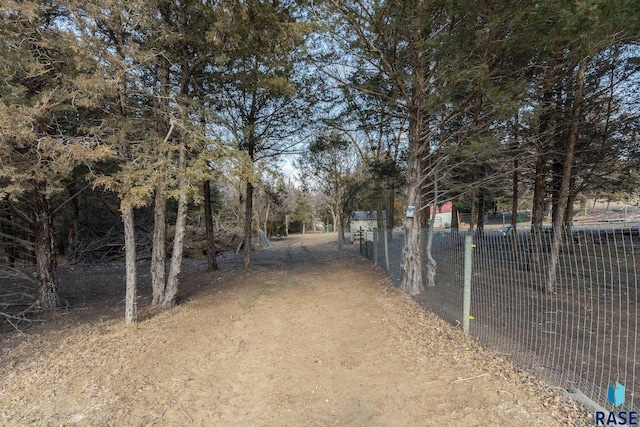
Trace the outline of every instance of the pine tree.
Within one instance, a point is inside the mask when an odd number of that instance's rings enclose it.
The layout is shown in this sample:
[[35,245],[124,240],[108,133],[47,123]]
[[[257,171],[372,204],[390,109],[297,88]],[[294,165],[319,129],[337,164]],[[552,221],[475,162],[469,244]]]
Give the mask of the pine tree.
[[[0,68],[5,76],[0,84],[0,179],[3,183],[0,198],[7,199],[15,217],[24,221],[33,232],[38,282],[38,302],[43,309],[55,309],[59,304],[51,196],[65,191],[64,183],[78,165],[89,165],[109,157],[112,152],[87,130],[97,122],[98,108],[92,87],[95,83],[93,72],[97,64],[91,53],[78,44],[69,22],[69,8],[61,4],[30,1],[3,1],[0,5],[0,36],[3,42],[0,48]],[[20,210],[13,201],[22,196],[31,197],[30,211]]]
[[307,151],[300,157],[298,165],[304,175],[310,177],[314,177],[316,187],[326,198],[328,207],[333,217],[334,228],[338,233],[338,243],[341,250],[344,243],[344,230],[349,214],[347,210],[349,203],[347,196],[347,187],[355,171],[355,157],[351,151],[349,142],[336,133],[320,134],[309,146]]
[[295,4],[254,0],[243,2],[230,1],[224,9],[227,13],[209,33],[209,40],[222,41],[229,47],[219,59],[220,70],[207,88],[207,101],[218,113],[216,124],[224,136],[236,146],[240,153],[241,173],[245,182],[244,249],[244,267],[250,269],[251,262],[254,191],[258,177],[256,166],[258,162],[275,159],[285,153],[290,152],[299,141],[299,134],[309,108],[309,95],[313,89],[296,68],[302,59],[306,26],[294,19]]

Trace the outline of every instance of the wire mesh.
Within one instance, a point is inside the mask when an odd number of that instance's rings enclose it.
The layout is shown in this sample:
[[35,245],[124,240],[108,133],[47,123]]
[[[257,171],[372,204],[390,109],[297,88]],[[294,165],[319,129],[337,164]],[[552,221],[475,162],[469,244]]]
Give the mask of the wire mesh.
[[[605,224],[601,225],[577,225],[557,230],[563,238],[554,240],[554,231],[551,227],[485,230],[474,234],[471,292],[470,331],[481,343],[508,357],[552,383],[572,391],[580,391],[599,405],[614,410],[607,400],[607,387],[618,382],[626,387],[626,402],[615,410],[637,410],[640,406],[640,379],[636,375],[640,369],[639,338],[639,295],[638,270],[640,263],[640,225]],[[465,231],[432,230],[432,254],[437,264],[435,286],[427,289],[415,298],[425,307],[457,327],[462,324],[464,277],[464,245]],[[401,264],[404,241],[404,232],[387,230],[387,240],[382,229],[362,238],[360,253],[387,271],[397,286],[402,280]],[[426,230],[421,236],[425,247],[429,235]]]

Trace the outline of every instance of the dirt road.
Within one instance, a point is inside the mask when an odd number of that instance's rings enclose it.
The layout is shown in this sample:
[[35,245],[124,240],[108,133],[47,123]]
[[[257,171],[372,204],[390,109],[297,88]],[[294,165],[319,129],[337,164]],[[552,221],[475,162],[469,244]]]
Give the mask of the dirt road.
[[390,287],[385,277],[351,252],[338,252],[328,235],[305,235],[281,240],[274,248],[256,253],[256,265],[250,273],[236,269],[237,261],[228,260],[222,273],[196,273],[182,278],[190,292],[179,307],[150,317],[133,328],[126,328],[119,319],[100,322],[94,317],[77,316],[55,328],[48,326],[32,329],[28,336],[4,337],[0,354],[0,425],[162,426],[326,426],[527,426],[584,425],[574,404],[563,400],[531,378],[477,346],[472,340],[416,306],[409,298]]

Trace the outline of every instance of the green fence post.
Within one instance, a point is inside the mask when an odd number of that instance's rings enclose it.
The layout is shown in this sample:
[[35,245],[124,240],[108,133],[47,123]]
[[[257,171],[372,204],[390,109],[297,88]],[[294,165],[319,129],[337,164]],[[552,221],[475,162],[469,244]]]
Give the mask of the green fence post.
[[464,282],[462,323],[464,332],[469,334],[470,324],[470,316],[471,294],[472,263],[472,248],[474,247],[472,237],[470,234],[465,237],[464,273]]

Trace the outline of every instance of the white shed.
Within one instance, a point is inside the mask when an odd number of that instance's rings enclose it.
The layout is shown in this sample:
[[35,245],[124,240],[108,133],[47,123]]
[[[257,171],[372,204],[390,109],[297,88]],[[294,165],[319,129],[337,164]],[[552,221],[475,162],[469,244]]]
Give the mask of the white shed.
[[[350,215],[350,241],[353,243],[360,238],[360,230],[364,233],[373,231],[374,228],[377,228],[377,211],[353,211]],[[386,211],[382,211],[383,221],[386,221]]]

